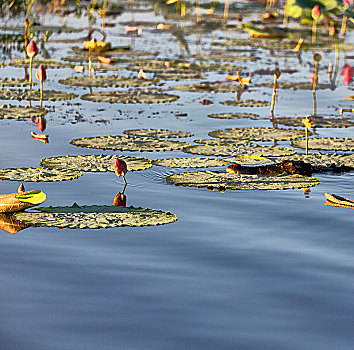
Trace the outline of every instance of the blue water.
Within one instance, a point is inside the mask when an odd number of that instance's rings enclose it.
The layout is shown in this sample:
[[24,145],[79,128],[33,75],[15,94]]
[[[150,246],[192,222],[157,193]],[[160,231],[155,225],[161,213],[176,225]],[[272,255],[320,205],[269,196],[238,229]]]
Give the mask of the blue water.
[[[301,190],[273,191],[231,191],[221,192],[171,186],[164,181],[164,177],[179,170],[154,166],[147,170],[127,174],[127,204],[171,211],[180,218],[174,223],[155,227],[82,230],[47,228],[28,228],[13,236],[0,230],[0,306],[1,310],[0,349],[72,350],[121,349],[189,349],[352,350],[354,346],[354,221],[353,210],[325,206],[325,191],[354,198],[354,173],[315,175],[320,181],[306,197]],[[35,125],[28,121],[0,120],[0,168],[38,166],[41,158],[55,155],[115,153],[119,152],[82,149],[69,144],[70,139],[93,135],[121,134],[124,129],[157,127],[194,132],[195,136],[186,141],[206,137],[210,130],[231,127],[272,126],[268,120],[221,120],[206,118],[210,113],[236,111],[259,113],[263,118],[269,114],[268,108],[232,108],[216,103],[232,98],[234,94],[176,93],[182,97],[176,103],[159,105],[112,105],[73,100],[83,105],[71,107],[62,102],[45,102],[46,107],[56,106],[46,117],[50,143],[46,145],[30,138],[30,131],[36,131]],[[111,204],[117,192],[122,191],[123,183],[112,173],[86,173],[77,180],[57,183],[25,183],[26,189],[40,189],[48,195],[44,206]],[[312,113],[312,91],[292,91],[280,90],[276,112],[278,116],[296,115],[303,116]],[[339,100],[352,93],[352,86],[346,87],[338,78],[338,89],[318,91],[319,114],[338,115]],[[162,37],[169,45],[168,50],[177,54],[179,48],[167,33],[162,36],[148,31],[135,41],[136,49],[155,50],[164,54]],[[47,88],[72,90],[57,83],[58,78],[74,75],[70,69],[48,70]],[[299,75],[281,77],[302,81],[309,77],[312,54],[303,53],[304,66],[299,66]],[[124,37],[124,26],[108,29],[108,40],[116,45],[129,43],[130,38]],[[341,129],[316,129],[320,136],[354,136],[353,128]],[[123,154],[155,158],[186,156],[182,151]],[[271,89],[264,89],[245,94],[245,98],[271,99]],[[23,68],[0,68],[0,76],[23,77]],[[19,182],[1,181],[0,193],[16,192]],[[259,51],[260,61],[251,65],[250,70],[273,58],[265,51]],[[59,53],[67,51],[69,46],[53,44],[47,46]],[[87,122],[76,123],[73,116],[78,109]],[[137,18],[155,21],[152,13],[136,14]],[[198,102],[203,98],[213,99],[214,105],[203,106]],[[209,80],[223,79],[224,73],[210,73]],[[130,19],[130,14],[123,14],[116,22]],[[95,123],[95,119],[107,119],[109,124]],[[76,26],[83,25],[84,19],[72,21]],[[187,118],[175,117],[179,113],[189,113]],[[323,69],[320,79],[326,80],[327,72]],[[328,65],[329,55],[324,58],[323,66]],[[192,44],[196,36],[188,36]],[[297,58],[288,59],[295,65]],[[280,57],[280,67],[286,65]]]

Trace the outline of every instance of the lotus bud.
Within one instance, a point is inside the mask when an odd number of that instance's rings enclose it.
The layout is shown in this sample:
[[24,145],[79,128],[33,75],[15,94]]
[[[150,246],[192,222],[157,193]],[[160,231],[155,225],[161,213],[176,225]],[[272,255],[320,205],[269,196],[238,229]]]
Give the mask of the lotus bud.
[[46,119],[42,116],[43,117],[39,117],[36,122],[37,126],[37,127],[42,133],[46,128]]
[[127,166],[124,160],[121,160],[117,158],[115,161],[114,165],[114,169],[115,173],[118,177],[122,176],[125,184],[126,184],[125,175],[127,172]]
[[38,53],[38,49],[36,44],[33,40],[27,45],[26,50],[26,52],[28,57],[31,58],[35,57]]
[[321,13],[320,12],[319,6],[317,3],[312,9],[311,15],[312,15],[313,20],[317,21],[320,17]]
[[311,117],[309,116],[307,116],[307,117],[302,120],[302,121],[306,128],[311,128],[313,124],[313,121]]
[[45,81],[47,77],[46,76],[46,71],[44,67],[42,66],[44,65],[40,65],[37,70],[36,72],[36,76],[37,78],[41,83]]
[[18,193],[25,192],[25,188],[23,184],[21,182],[21,184],[18,188]]
[[315,53],[314,56],[314,61],[316,62],[320,62],[322,59],[322,55],[318,53]]
[[117,193],[113,201],[113,206],[124,206],[125,208],[126,204],[126,199],[127,199],[125,195],[124,194],[119,192],[120,193]]

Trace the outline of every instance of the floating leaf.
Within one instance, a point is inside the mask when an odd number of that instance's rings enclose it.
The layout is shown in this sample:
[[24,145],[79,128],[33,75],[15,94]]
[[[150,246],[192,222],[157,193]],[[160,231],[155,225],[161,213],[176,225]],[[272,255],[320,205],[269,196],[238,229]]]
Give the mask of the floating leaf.
[[[327,200],[325,204],[327,205],[344,207],[345,208],[350,208],[354,209],[354,201],[351,199],[340,196],[334,194],[330,194],[326,192],[325,195],[325,196]],[[326,203],[329,201],[331,203]]]
[[[5,100],[18,100],[20,101],[25,100],[29,100],[40,101],[40,92],[37,90],[31,90],[9,89],[0,89],[0,99]],[[52,101],[72,99],[78,97],[78,95],[71,93],[67,93],[59,91],[43,91],[43,100],[47,100]]]
[[176,81],[191,80],[198,80],[202,79],[206,77],[206,74],[195,72],[190,72],[186,71],[188,72],[172,73],[174,72],[162,73],[156,73],[154,76],[155,78],[163,80],[172,80]]
[[176,168],[199,168],[208,167],[221,166],[226,165],[221,162],[221,161],[217,159],[207,158],[189,158],[184,157],[180,158],[176,158],[158,159],[153,161],[153,164],[156,165],[165,167]]
[[46,199],[46,195],[40,191],[35,190],[31,191],[0,195],[0,213],[11,213],[23,210],[37,205],[42,203]]
[[225,164],[230,164],[235,163],[245,165],[258,165],[262,164],[271,163],[272,161],[271,159],[259,156],[243,155],[239,156],[237,156],[227,157],[219,160]]
[[193,172],[189,172],[171,175],[166,178],[167,182],[180,186],[198,187],[199,188],[206,187],[211,190],[215,188],[221,190],[227,189],[236,190],[272,190],[289,189],[309,187],[314,186],[320,182],[315,178],[298,175],[291,175],[283,174],[276,176],[248,175],[242,174],[235,174],[222,172],[208,171],[195,171]]
[[246,113],[218,113],[216,114],[212,114],[208,115],[209,118],[222,119],[239,119],[243,118],[258,119],[260,116],[258,114]]
[[165,212],[160,210],[139,208],[119,206],[79,206],[74,204],[72,207],[59,207],[37,208],[42,212],[24,212],[18,213],[13,217],[17,220],[36,226],[47,226],[47,227],[91,229],[108,228],[126,226],[145,226],[160,225],[173,222],[177,220],[177,216],[169,212]]
[[219,145],[230,145],[234,146],[245,145],[250,145],[252,142],[248,140],[244,140],[224,139],[218,139],[212,138],[214,139],[200,139],[194,140],[195,143],[200,144],[212,146]]
[[124,130],[123,133],[129,136],[145,137],[162,138],[182,138],[189,137],[193,136],[193,134],[188,132],[178,131],[169,130],[165,129],[133,129],[129,130]]
[[211,61],[227,61],[231,62],[244,61],[253,61],[257,60],[257,58],[253,56],[246,56],[227,54],[228,53],[215,52],[217,53],[205,54],[199,54],[191,56],[192,59],[197,60],[202,60],[210,62]]
[[[34,68],[36,68],[40,65],[42,65],[48,68],[54,69],[61,68],[73,68],[74,66],[73,64],[57,61],[59,60],[53,59],[37,58],[33,60],[34,66]],[[10,62],[10,65],[17,67],[29,66],[30,64],[30,59],[15,59]]]
[[[9,86],[13,87],[14,86],[18,87],[29,86],[30,84],[28,80],[20,79],[16,78],[0,78],[0,86],[4,87],[5,86]],[[32,85],[37,85],[37,83],[33,82]]]
[[262,107],[269,106],[270,104],[270,102],[266,101],[262,101],[250,99],[246,100],[229,100],[219,103],[231,106],[248,107]]
[[[321,150],[348,151],[354,151],[354,139],[350,138],[310,138],[308,141],[308,148],[311,149]],[[290,143],[294,147],[305,149],[306,147],[306,139],[301,139],[299,140],[295,140]]]
[[248,140],[257,141],[289,140],[298,138],[306,136],[304,130],[297,129],[261,128],[234,128],[230,129],[222,130],[217,130],[209,132],[209,136],[218,138],[227,139],[244,139]]
[[[283,81],[281,82],[277,82],[277,88],[283,89],[298,90],[300,89],[305,90],[312,90],[313,86],[312,82],[295,82]],[[267,83],[263,83],[255,84],[254,87],[266,87],[273,88],[274,85],[272,81]],[[317,84],[315,89],[329,89],[334,86],[330,84]]]
[[197,83],[189,85],[189,84],[180,85],[172,86],[171,89],[183,91],[194,92],[214,92],[212,93],[219,92],[238,92],[243,89],[242,88],[239,84],[224,82],[200,82],[202,83]]
[[67,169],[60,170],[54,169],[32,168],[9,168],[5,169],[0,169],[0,180],[20,181],[35,182],[43,181],[47,182],[60,181],[72,180],[77,178],[83,174],[79,171],[75,170],[65,170]]
[[12,214],[8,213],[0,213],[0,229],[11,234],[15,234],[24,229],[30,227],[30,225],[19,221],[14,219]]
[[113,168],[114,162],[118,157],[126,162],[129,171],[134,171],[147,169],[151,167],[152,165],[151,161],[147,158],[117,155],[104,155],[85,155],[69,156],[71,155],[46,158],[41,160],[41,166],[52,169],[60,169],[79,170],[85,172],[104,172],[109,171],[113,172],[115,170]]
[[29,118],[40,117],[46,115],[48,111],[49,110],[41,108],[33,107],[13,106],[11,105],[0,105],[0,119],[6,119],[25,118]]
[[128,151],[163,151],[180,149],[184,147],[190,145],[185,142],[165,140],[146,137],[127,137],[116,135],[118,136],[108,136],[88,137],[84,137],[80,139],[73,139],[70,143],[76,146],[83,147],[101,149],[111,149],[115,150]]
[[[326,128],[335,128],[350,127],[354,126],[354,122],[351,121],[346,119],[340,118],[330,118],[316,117],[312,116],[313,123],[313,127]],[[289,126],[299,127],[303,126],[302,117],[279,117],[275,118],[275,123]]]

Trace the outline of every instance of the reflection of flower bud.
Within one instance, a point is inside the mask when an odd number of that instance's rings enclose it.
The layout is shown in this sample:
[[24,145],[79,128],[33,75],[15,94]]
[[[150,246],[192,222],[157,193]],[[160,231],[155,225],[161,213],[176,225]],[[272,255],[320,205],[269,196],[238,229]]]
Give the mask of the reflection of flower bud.
[[21,182],[21,184],[18,188],[18,193],[25,192],[25,188],[23,184]]
[[114,170],[116,174],[118,177],[123,176],[127,173],[127,166],[124,160],[118,159],[118,157],[115,161],[114,166]]
[[32,58],[38,54],[38,49],[36,44],[33,40],[27,45],[26,50],[27,56],[30,58]]
[[309,116],[308,116],[302,120],[303,124],[305,124],[306,128],[308,128],[312,127],[313,123],[313,121],[311,117]]
[[320,17],[321,13],[320,12],[319,6],[317,3],[312,9],[311,15],[312,13],[312,17],[316,22]]
[[279,79],[280,75],[281,75],[281,71],[278,69],[276,69],[274,73],[277,79]]
[[314,56],[314,61],[318,62],[322,60],[322,55],[318,53],[315,53]]
[[41,82],[45,81],[47,77],[46,76],[46,71],[44,67],[42,66],[44,65],[40,65],[37,70],[36,72],[36,76],[39,81]]
[[36,122],[38,130],[39,129],[42,133],[46,128],[46,119],[42,116],[38,118]]
[[342,75],[342,82],[346,84],[347,84],[352,80],[351,76],[352,74],[352,70],[350,65],[346,64],[343,68]]
[[119,192],[120,193],[117,193],[113,201],[113,206],[124,206],[125,208],[126,204],[126,196],[123,194]]

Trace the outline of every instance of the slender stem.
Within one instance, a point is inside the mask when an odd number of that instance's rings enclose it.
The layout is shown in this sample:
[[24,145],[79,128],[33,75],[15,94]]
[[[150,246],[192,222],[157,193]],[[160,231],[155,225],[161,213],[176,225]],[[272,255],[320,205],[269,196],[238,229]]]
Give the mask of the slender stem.
[[30,76],[29,80],[30,86],[30,90],[32,90],[32,65],[33,57],[31,57],[30,60]]
[[229,12],[229,8],[230,0],[227,0],[225,1],[224,14],[223,16],[225,21],[226,20],[228,19]]
[[316,20],[313,20],[312,33],[312,44],[315,44],[316,42]]
[[126,178],[125,180],[125,175],[121,176],[123,177],[123,179],[125,186],[127,185]]
[[89,45],[89,77],[91,77],[92,62],[91,55],[91,48]]
[[200,0],[196,0],[196,11],[197,23],[200,23],[201,21],[201,13],[200,4]]
[[308,129],[306,126],[305,130],[306,128],[306,155],[308,155]]
[[283,27],[286,28],[288,27],[288,13],[287,9],[288,5],[288,0],[287,0],[285,5],[284,8],[284,14]]
[[43,93],[43,81],[41,81],[40,85],[41,83],[40,90],[40,108],[42,108]]
[[275,102],[276,93],[277,87],[277,77],[278,76],[274,75],[274,80],[273,93],[271,105],[271,115],[273,115],[274,108]]

